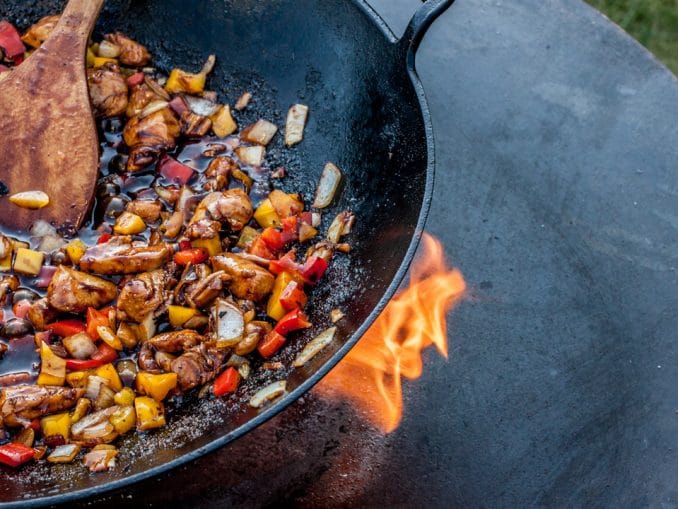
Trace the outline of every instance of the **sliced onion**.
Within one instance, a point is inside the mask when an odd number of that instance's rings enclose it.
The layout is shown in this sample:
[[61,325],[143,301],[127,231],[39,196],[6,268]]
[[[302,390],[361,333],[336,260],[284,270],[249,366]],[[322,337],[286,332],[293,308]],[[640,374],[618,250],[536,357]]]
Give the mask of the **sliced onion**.
[[238,372],[243,379],[248,379],[251,371],[251,367],[249,363],[245,363],[241,365],[237,368]]
[[256,122],[246,127],[241,133],[240,138],[248,142],[266,146],[271,140],[278,130],[276,125],[263,119],[260,119]]
[[333,326],[322,332],[308,343],[299,354],[294,361],[292,365],[295,367],[301,367],[309,361],[333,340],[336,332],[337,328]]
[[252,97],[252,94],[248,92],[244,92],[238,99],[235,104],[234,109],[237,111],[241,111],[247,107]]
[[97,52],[100,57],[109,58],[117,58],[121,52],[121,48],[107,40],[103,40],[99,45]]
[[169,94],[164,89],[160,84],[148,76],[144,76],[144,81],[147,86],[157,95],[163,99],[169,102],[171,98]]
[[81,332],[62,339],[62,343],[69,355],[77,359],[83,360],[90,358],[93,353],[97,351],[97,347],[96,346],[88,334],[84,332]]
[[215,303],[212,312],[212,330],[219,348],[226,348],[237,344],[242,338],[244,334],[245,324],[242,311],[234,304],[224,299],[218,299]]
[[311,221],[311,226],[312,226],[316,228],[320,226],[321,222],[321,214],[318,212],[313,212],[311,215],[312,220]]
[[36,288],[47,288],[49,285],[57,269],[57,266],[48,266],[46,265],[41,267],[40,271],[35,282]]
[[142,119],[146,117],[167,107],[170,104],[164,100],[157,100],[149,103],[139,114],[139,118]]
[[220,105],[207,99],[199,97],[187,95],[182,96],[186,102],[193,113],[203,116],[211,116],[216,113],[220,106]]
[[287,146],[291,146],[302,141],[303,137],[303,133],[308,114],[308,106],[301,104],[295,104],[289,109],[286,121],[285,138],[285,143]]
[[181,189],[175,210],[180,211],[184,211],[186,207],[188,202],[191,198],[195,196],[195,194],[192,189],[187,186],[183,186]]
[[267,402],[279,397],[285,393],[287,381],[283,380],[272,383],[256,392],[249,402],[249,405],[255,408],[259,408]]
[[88,440],[95,439],[110,438],[111,433],[114,433],[114,428],[109,419],[109,418],[122,407],[115,405],[93,413],[86,416],[71,426],[71,430],[72,438],[76,440]]
[[327,236],[327,240],[334,244],[338,243],[341,237],[350,233],[355,220],[355,215],[347,210],[339,213],[335,218],[328,229]]
[[83,459],[83,464],[92,472],[100,472],[108,470],[116,466],[116,456],[119,452],[114,447],[110,449],[99,449],[99,445],[86,454]]
[[91,375],[87,377],[87,382],[85,394],[84,396],[92,401],[93,401],[99,396],[101,386],[107,384],[108,380],[105,378],[95,375]]
[[68,444],[64,445],[57,446],[47,458],[47,461],[54,463],[67,463],[72,461],[74,457],[78,454],[81,449],[80,445],[74,444]]
[[317,189],[314,201],[312,205],[315,208],[324,208],[330,205],[334,197],[342,177],[342,174],[338,167],[328,161],[325,166],[321,175]]

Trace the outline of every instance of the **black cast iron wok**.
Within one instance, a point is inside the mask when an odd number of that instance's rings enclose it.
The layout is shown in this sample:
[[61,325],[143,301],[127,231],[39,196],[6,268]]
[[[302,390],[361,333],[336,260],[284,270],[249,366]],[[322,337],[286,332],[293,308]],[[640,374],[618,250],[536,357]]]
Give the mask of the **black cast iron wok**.
[[[169,425],[156,433],[123,438],[117,468],[106,474],[90,475],[82,465],[30,465],[18,471],[4,469],[0,476],[0,502],[33,506],[97,494],[162,472],[198,457],[237,438],[279,412],[316,383],[356,343],[395,292],[414,254],[429,206],[433,180],[433,138],[423,91],[414,69],[414,53],[427,28],[454,0],[428,0],[416,12],[401,41],[397,39],[364,0],[207,0],[187,3],[180,0],[108,0],[94,37],[118,28],[148,46],[157,66],[197,69],[208,54],[216,53],[218,65],[208,86],[231,104],[245,89],[252,92],[255,100],[240,119],[242,125],[263,117],[283,125],[287,107],[298,101],[309,105],[311,113],[304,140],[295,150],[284,149],[279,135],[268,156],[270,165],[284,164],[290,171],[283,188],[302,192],[309,200],[325,161],[333,161],[345,171],[345,184],[338,203],[323,216],[327,224],[340,209],[351,208],[359,218],[351,240],[354,250],[334,264],[323,283],[315,289],[310,310],[314,325],[309,337],[326,327],[328,311],[339,306],[347,315],[339,324],[338,339],[301,370],[263,372],[247,381],[240,401],[187,399],[179,408],[169,410]],[[0,0],[0,18],[7,18],[23,29],[43,15],[58,12],[64,7],[61,1]],[[270,406],[257,412],[244,403],[258,387],[283,377],[288,379],[288,394]],[[284,349],[288,361],[301,349],[301,340]]]

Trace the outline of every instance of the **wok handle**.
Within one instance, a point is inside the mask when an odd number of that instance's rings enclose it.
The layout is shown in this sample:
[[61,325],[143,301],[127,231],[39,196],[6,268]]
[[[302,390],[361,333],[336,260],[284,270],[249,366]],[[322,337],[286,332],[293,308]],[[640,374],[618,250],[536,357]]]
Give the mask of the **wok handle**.
[[404,51],[408,54],[408,59],[414,56],[427,30],[435,20],[453,4],[454,0],[424,0],[423,4],[416,12],[411,19],[403,35],[397,44]]

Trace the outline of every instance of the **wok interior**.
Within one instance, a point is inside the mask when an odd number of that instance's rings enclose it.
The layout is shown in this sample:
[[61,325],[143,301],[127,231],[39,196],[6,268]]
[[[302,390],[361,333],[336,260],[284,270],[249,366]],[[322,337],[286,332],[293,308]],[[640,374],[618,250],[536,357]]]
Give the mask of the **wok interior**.
[[[323,232],[335,214],[346,207],[356,211],[357,223],[350,240],[354,249],[349,256],[337,256],[322,283],[313,291],[309,311],[314,325],[307,338],[326,328],[329,310],[339,306],[347,315],[339,324],[339,338],[301,370],[259,372],[247,382],[242,402],[186,399],[181,407],[171,411],[165,430],[143,436],[132,434],[121,441],[118,466],[109,473],[92,476],[80,465],[31,465],[19,471],[5,470],[0,480],[0,502],[47,496],[103,485],[160,466],[223,437],[234,438],[249,428],[257,413],[244,403],[256,389],[271,381],[287,378],[290,391],[326,364],[376,308],[403,261],[421,212],[427,175],[425,129],[416,96],[402,58],[357,3],[336,0],[204,1],[187,3],[179,0],[108,0],[93,37],[97,40],[106,32],[119,29],[148,46],[154,57],[153,63],[168,70],[175,65],[196,72],[210,53],[216,54],[218,63],[207,88],[219,91],[220,99],[232,104],[245,89],[253,93],[254,100],[239,120],[242,125],[263,117],[283,126],[288,106],[298,101],[311,107],[304,142],[292,150],[284,149],[279,134],[271,145],[268,160],[272,166],[285,165],[290,175],[281,182],[284,190],[302,192],[306,200],[311,199],[325,161],[335,162],[344,172],[345,183],[337,204],[324,213]],[[63,1],[11,1],[0,1],[0,15],[24,29],[42,16],[61,11]],[[283,354],[288,361],[301,349],[302,341],[292,341]]]

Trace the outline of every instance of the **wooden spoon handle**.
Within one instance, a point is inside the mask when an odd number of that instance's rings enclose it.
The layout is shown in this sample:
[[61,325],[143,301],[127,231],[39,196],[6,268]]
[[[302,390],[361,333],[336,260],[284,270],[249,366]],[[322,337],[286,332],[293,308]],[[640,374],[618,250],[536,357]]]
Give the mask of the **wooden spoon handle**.
[[50,36],[42,46],[47,50],[68,47],[77,44],[78,54],[84,58],[89,38],[105,0],[70,0],[64,10],[58,23]]

